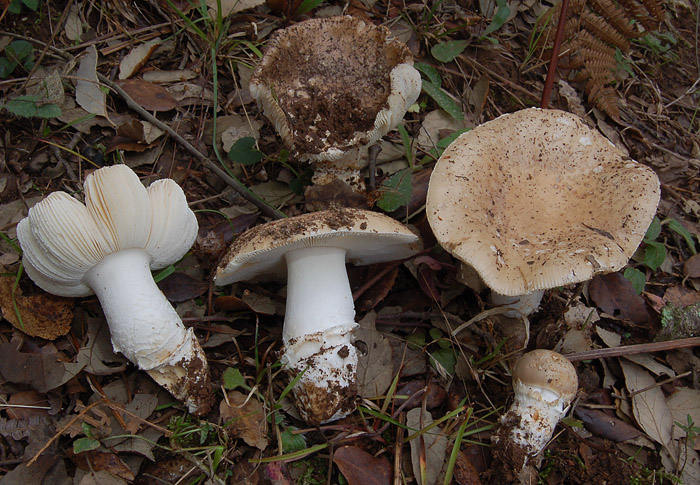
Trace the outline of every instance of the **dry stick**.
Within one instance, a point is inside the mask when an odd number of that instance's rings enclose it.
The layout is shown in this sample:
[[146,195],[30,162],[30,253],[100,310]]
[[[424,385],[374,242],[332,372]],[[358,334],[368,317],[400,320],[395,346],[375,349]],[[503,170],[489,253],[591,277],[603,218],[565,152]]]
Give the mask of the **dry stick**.
[[587,351],[572,353],[563,355],[572,362],[630,355],[652,352],[671,350],[700,346],[700,336],[691,338],[632,345],[601,349],[595,349]]
[[549,66],[547,71],[547,75],[541,101],[540,107],[544,109],[549,108],[552,87],[556,73],[556,69],[564,30],[564,25],[567,17],[569,0],[562,0],[560,13],[552,52]]
[[279,219],[287,217],[282,213],[270,206],[250,192],[242,183],[229,175],[228,173],[198,150],[169,126],[152,115],[132,99],[121,87],[104,76],[98,73],[98,77],[101,82],[114,91],[124,100],[131,109],[135,111],[142,117],[162,130],[167,132],[178,143],[229,185],[240,195],[254,205],[265,215],[274,219]]
[[77,415],[73,418],[59,431],[50,439],[47,442],[34,456],[28,463],[27,461],[27,467],[31,466],[46,449],[59,437],[63,434],[63,432],[90,410],[92,408],[99,404],[104,402],[104,398],[91,404],[85,408]]

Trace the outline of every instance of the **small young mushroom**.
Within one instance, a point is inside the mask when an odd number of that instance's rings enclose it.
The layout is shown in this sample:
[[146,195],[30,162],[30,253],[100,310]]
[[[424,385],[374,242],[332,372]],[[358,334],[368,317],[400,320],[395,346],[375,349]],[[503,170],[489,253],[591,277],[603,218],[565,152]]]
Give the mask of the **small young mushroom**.
[[85,205],[64,192],[53,192],[29,210],[29,215],[18,224],[17,233],[23,252],[23,263],[28,276],[43,290],[59,296],[80,297],[96,294],[101,304],[109,327],[114,350],[122,354],[185,404],[190,412],[202,415],[209,410],[213,399],[210,384],[207,360],[192,330],[186,329],[177,313],[154,282],[150,270],[161,269],[176,262],[189,250],[197,235],[198,224],[194,213],[189,209],[182,189],[171,179],[157,180],[146,189],[133,171],[123,164],[99,169],[87,176],[84,183]]
[[392,38],[389,30],[349,16],[305,20],[279,31],[270,39],[264,56],[256,68],[250,82],[250,92],[294,156],[315,163],[314,183],[324,185],[337,177],[358,191],[364,191],[364,182],[360,175],[360,161],[369,146],[398,125],[408,107],[416,101],[421,89],[420,74],[413,67],[412,55],[406,45]]
[[539,453],[552,437],[556,425],[566,412],[578,389],[578,378],[574,366],[562,355],[550,350],[538,349],[523,355],[515,366],[512,375],[514,394],[514,401],[506,414],[501,417],[501,425],[492,439],[495,443],[494,448],[494,455],[497,459],[505,461],[518,471],[526,465],[528,460]]
[[299,412],[304,420],[314,425],[342,418],[354,410],[356,387],[357,352],[353,344],[352,331],[356,326],[354,304],[345,264],[365,265],[409,257],[416,252],[418,237],[400,223],[389,217],[375,212],[353,209],[332,209],[274,221],[254,227],[238,237],[215,273],[215,283],[220,286],[264,275],[279,275],[287,273],[287,299],[283,333],[283,361],[292,377],[305,372],[293,389]]
[[579,117],[562,111],[532,108],[499,117],[463,134],[448,147],[439,159],[431,176],[426,203],[427,218],[439,243],[454,256],[475,269],[492,291],[508,296],[518,296],[586,280],[597,274],[617,271],[624,266],[637,248],[654,216],[660,195],[658,178],[652,170],[626,156],[598,132],[588,128]]

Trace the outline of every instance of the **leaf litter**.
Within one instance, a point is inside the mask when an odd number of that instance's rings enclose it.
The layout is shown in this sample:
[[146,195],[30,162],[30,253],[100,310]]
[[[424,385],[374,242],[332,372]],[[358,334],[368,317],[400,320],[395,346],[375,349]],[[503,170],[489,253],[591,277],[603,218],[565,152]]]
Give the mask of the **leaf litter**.
[[[438,247],[423,217],[425,194],[434,159],[459,131],[536,102],[542,89],[547,60],[527,41],[544,2],[509,2],[507,16],[497,1],[449,9],[435,3],[428,25],[418,13],[425,6],[409,2],[405,13],[391,2],[350,3],[345,12],[375,23],[386,20],[422,63],[426,90],[404,118],[403,132],[388,133],[374,162],[363,160],[370,191],[360,195],[338,184],[311,186],[308,164],[292,159],[248,93],[248,79],[266,41],[289,20],[324,15],[337,6],[271,2],[265,15],[255,1],[229,5],[246,13],[218,18],[203,10],[153,3],[134,10],[125,4],[96,16],[89,4],[70,5],[63,27],[23,3],[22,11],[30,20],[19,24],[11,11],[1,21],[5,30],[52,43],[49,55],[39,58],[44,43],[32,46],[39,66],[25,85],[17,70],[2,94],[36,96],[37,102],[60,106],[59,118],[19,118],[6,111],[1,168],[13,195],[0,206],[0,223],[9,239],[27,208],[53,190],[66,189],[80,197],[81,181],[96,165],[125,161],[146,179],[170,177],[181,183],[201,225],[193,256],[198,272],[176,271],[163,282],[163,290],[199,337],[212,362],[214,385],[221,384],[228,369],[237,369],[247,390],[216,391],[220,406],[203,420],[193,418],[112,350],[107,328],[93,297],[56,304],[24,276],[16,288],[11,275],[0,282],[0,304],[3,314],[0,395],[8,407],[0,418],[3,483],[148,483],[148,476],[169,481],[205,480],[220,484],[230,472],[238,483],[265,479],[272,483],[336,483],[342,474],[348,483],[390,483],[397,471],[411,483],[441,483],[450,469],[455,483],[495,483],[488,442],[499,412],[511,401],[510,370],[530,329],[529,348],[542,344],[569,354],[586,354],[606,347],[619,349],[624,357],[577,359],[581,389],[573,417],[549,445],[538,470],[549,470],[549,483],[616,483],[647,479],[646,471],[674,474],[689,483],[699,482],[697,384],[697,348],[623,354],[631,344],[697,337],[697,304],[700,286],[697,254],[700,151],[694,114],[697,58],[678,42],[662,54],[641,41],[617,71],[625,86],[625,116],[634,122],[624,127],[591,109],[574,74],[558,81],[552,106],[577,112],[637,160],[658,170],[665,185],[659,211],[660,229],[631,260],[637,287],[622,272],[548,292],[538,313],[516,327],[491,315],[471,320],[486,308],[486,291],[459,284],[455,263]],[[421,234],[427,252],[403,266],[350,268],[353,290],[358,289],[356,343],[361,355],[359,408],[348,419],[308,429],[291,407],[277,361],[286,288],[282,282],[250,282],[221,290],[211,286],[210,275],[231,241],[247,228],[271,217],[203,165],[198,154],[214,159],[217,151],[226,170],[238,177],[251,192],[291,216],[336,205],[383,208]],[[669,6],[661,39],[696,31],[682,1]],[[128,81],[121,86],[150,119],[108,88],[97,74]],[[18,274],[20,253],[3,241],[2,256],[8,274]],[[243,138],[253,139],[244,165],[227,154]],[[465,404],[470,410],[465,436],[452,455]],[[208,47],[225,28],[215,61]],[[94,449],[70,455],[80,439]],[[469,321],[465,330],[452,337],[452,329]]]

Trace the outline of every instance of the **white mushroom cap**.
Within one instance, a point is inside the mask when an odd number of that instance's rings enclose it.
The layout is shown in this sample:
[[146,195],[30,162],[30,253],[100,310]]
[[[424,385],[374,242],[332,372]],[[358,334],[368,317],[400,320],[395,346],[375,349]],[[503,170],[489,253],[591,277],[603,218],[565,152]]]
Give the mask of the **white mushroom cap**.
[[488,286],[501,294],[513,296],[587,280],[596,274],[617,271],[625,265],[640,243],[655,213],[660,197],[659,180],[652,170],[627,157],[598,132],[588,128],[580,118],[562,111],[532,108],[502,116],[461,135],[441,156],[432,174],[427,197],[427,218],[439,243],[457,258],[474,267]]
[[399,222],[383,214],[365,210],[345,208],[328,210],[305,214],[291,218],[276,220],[250,229],[237,238],[217,270],[214,279],[216,284],[222,286],[238,281],[243,281],[267,274],[281,275],[286,273],[285,253],[299,248],[310,247],[335,247],[347,250],[347,260],[356,265],[365,265],[405,258],[414,254],[417,249],[418,237]]
[[578,389],[578,379],[576,371],[572,363],[559,353],[544,349],[538,349],[522,355],[512,372],[513,386],[517,395],[530,392],[534,389],[540,394],[545,401],[560,403],[562,409],[568,406],[575,396]]
[[277,32],[270,40],[264,57],[258,65],[250,82],[250,92],[294,155],[312,161],[335,160],[344,158],[359,146],[370,145],[396,126],[403,117],[408,107],[416,101],[421,89],[420,74],[413,67],[412,56],[406,45],[392,38],[389,30],[382,26],[375,26],[349,16],[310,19]]
[[195,214],[188,208],[183,190],[171,179],[159,180],[146,189],[133,171],[123,164],[99,169],[85,178],[85,205],[63,192],[54,192],[29,210],[28,217],[20,221],[17,230],[24,257],[23,261],[28,274],[36,284],[46,291],[60,296],[75,297],[91,295],[92,291],[83,281],[84,275],[107,255],[125,249],[137,248],[145,250],[151,258],[151,269],[163,268],[178,261],[190,248],[196,237],[198,226]]

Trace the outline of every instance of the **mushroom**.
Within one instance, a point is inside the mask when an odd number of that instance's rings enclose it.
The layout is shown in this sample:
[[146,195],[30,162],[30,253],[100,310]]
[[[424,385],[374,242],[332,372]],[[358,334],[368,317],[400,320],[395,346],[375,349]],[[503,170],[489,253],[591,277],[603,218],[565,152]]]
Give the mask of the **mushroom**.
[[397,126],[409,106],[415,103],[421,89],[420,74],[413,67],[412,55],[406,45],[392,38],[389,30],[349,16],[309,19],[279,31],[271,38],[264,56],[256,68],[250,82],[250,93],[274,125],[287,147],[295,157],[315,163],[314,184],[325,185],[337,177],[358,191],[364,191],[364,182],[360,174],[360,159],[366,155],[367,147]]
[[416,252],[418,237],[400,223],[383,214],[357,209],[332,209],[266,223],[252,228],[238,237],[217,270],[214,279],[219,286],[260,276],[287,274],[287,299],[283,333],[283,350],[281,360],[292,376],[304,373],[292,390],[303,420],[314,425],[342,418],[354,410],[356,387],[357,352],[353,344],[352,331],[356,326],[353,298],[345,266],[346,262],[364,265],[409,257]]
[[559,353],[550,350],[538,349],[525,354],[520,359],[513,370],[512,377],[514,400],[507,413],[501,417],[501,425],[492,439],[495,443],[494,455],[497,459],[506,461],[518,471],[526,465],[528,460],[539,453],[552,437],[556,425],[568,410],[570,404],[576,395],[578,387],[577,373],[572,363]]
[[597,274],[617,271],[624,266],[637,248],[654,216],[660,195],[658,178],[651,169],[630,159],[599,133],[589,128],[576,116],[562,111],[530,108],[497,118],[461,135],[442,154],[431,176],[426,203],[427,218],[438,241],[445,250],[476,270],[492,291],[507,296],[518,296],[586,280]]
[[188,207],[183,191],[173,180],[165,179],[154,182],[146,189],[132,170],[123,164],[98,169],[87,176],[84,183],[85,205],[63,191],[54,192],[30,209],[27,217],[18,224],[17,233],[23,252],[23,264],[28,275],[39,287],[51,294],[67,297],[83,297],[95,293],[102,306],[110,331],[113,348],[150,375],[157,382],[185,404],[190,412],[202,415],[209,410],[212,400],[207,360],[191,328],[186,329],[177,313],[154,282],[150,270],[161,269],[176,262],[189,250],[197,235],[198,225],[195,215]]

